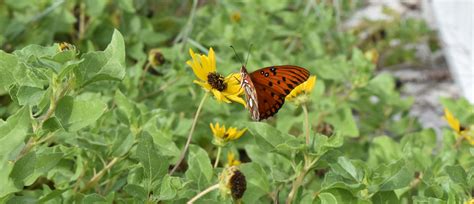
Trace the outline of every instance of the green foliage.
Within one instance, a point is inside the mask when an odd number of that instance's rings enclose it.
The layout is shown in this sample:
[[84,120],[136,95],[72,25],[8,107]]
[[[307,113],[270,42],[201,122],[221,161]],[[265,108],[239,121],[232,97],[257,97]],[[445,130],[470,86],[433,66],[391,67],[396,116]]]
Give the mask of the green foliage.
[[[433,36],[423,21],[413,19],[402,19],[391,11],[386,12],[395,17],[389,22],[367,22],[357,31],[342,31],[339,24],[363,3],[355,1],[341,1],[339,6],[325,1],[171,1],[131,0],[109,1],[43,1],[33,4],[27,0],[6,1],[0,7],[0,98],[0,203],[183,203],[217,183],[220,188],[201,197],[196,203],[231,203],[224,175],[229,171],[226,155],[233,153],[242,161],[239,170],[246,178],[246,190],[242,198],[243,203],[263,203],[292,201],[298,203],[460,203],[470,200],[474,184],[474,147],[458,133],[446,127],[438,135],[433,129],[422,129],[417,120],[408,114],[414,99],[401,97],[396,87],[394,78],[388,74],[375,74],[375,64],[364,54],[371,49],[386,50],[386,64],[410,62],[414,58],[413,51],[405,46]],[[248,63],[248,70],[279,64],[295,64],[306,68],[318,78],[310,97],[311,101],[301,106],[287,102],[274,118],[261,122],[251,122],[247,111],[239,104],[218,103],[213,98],[204,101],[185,161],[171,174],[185,145],[203,90],[193,83],[195,76],[185,62],[190,59],[188,48],[204,54],[211,46],[217,53],[217,72],[225,75],[238,70],[240,62],[228,46],[235,45],[238,55],[245,56],[249,43],[253,44]],[[220,160],[208,125],[217,121],[227,127],[248,128],[244,136],[223,148]],[[452,113],[466,130],[463,134],[474,134],[474,106],[465,100],[441,99],[442,105]],[[358,32],[365,29],[374,34],[383,29],[387,36],[374,41],[359,39]],[[164,58],[163,64],[152,64],[147,53],[155,47]],[[398,40],[401,44],[389,50],[390,40]],[[71,44],[57,44],[64,41]]]

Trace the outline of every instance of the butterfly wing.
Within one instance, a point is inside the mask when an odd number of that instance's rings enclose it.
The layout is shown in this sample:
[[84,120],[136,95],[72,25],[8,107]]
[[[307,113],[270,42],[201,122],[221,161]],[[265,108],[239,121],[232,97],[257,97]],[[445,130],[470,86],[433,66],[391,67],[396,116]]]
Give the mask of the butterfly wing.
[[241,72],[241,87],[244,89],[246,98],[247,108],[250,112],[251,116],[253,120],[260,120],[259,110],[259,106],[257,98],[257,93],[255,89],[254,85],[245,67],[243,66],[242,65]]
[[250,79],[253,83],[254,90],[256,91],[256,97],[258,106],[259,118],[256,120],[262,120],[272,116],[277,113],[282,106],[285,100],[285,97],[297,86],[305,81],[309,78],[309,71],[301,67],[290,65],[283,65],[279,66],[273,66],[260,69],[249,74]]

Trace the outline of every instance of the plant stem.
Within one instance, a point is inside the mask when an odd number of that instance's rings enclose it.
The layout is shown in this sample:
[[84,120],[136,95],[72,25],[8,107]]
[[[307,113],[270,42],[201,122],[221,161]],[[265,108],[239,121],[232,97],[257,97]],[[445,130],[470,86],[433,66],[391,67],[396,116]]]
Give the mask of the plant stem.
[[219,160],[222,148],[220,147],[218,147],[218,150],[216,159],[214,164],[214,168],[216,168],[219,162]]
[[296,194],[298,189],[301,185],[307,172],[306,168],[303,168],[302,170],[297,177],[293,183],[292,188],[290,192],[286,201],[286,204],[290,204],[292,203],[294,198]]
[[306,142],[307,147],[310,143],[310,132],[309,115],[308,110],[306,106],[306,104],[302,104],[302,108],[304,113],[305,119],[305,126]]
[[106,171],[110,170],[111,167],[117,162],[119,158],[115,157],[98,173],[93,176],[87,183],[83,189],[81,189],[81,192],[85,192],[87,190],[95,186],[100,179],[102,178]]
[[286,201],[286,204],[291,204],[299,188],[302,184],[306,175],[317,161],[319,160],[319,157],[315,158],[311,161],[310,157],[306,154],[304,154],[304,164],[305,162],[303,169],[302,169],[293,183],[292,188],[290,192]]
[[200,198],[210,192],[219,188],[219,184],[214,184],[216,185],[211,186],[198,194],[188,201],[187,204],[191,204],[193,203]]
[[188,135],[188,138],[184,148],[177,162],[173,168],[170,172],[169,175],[172,175],[177,169],[181,163],[183,161],[190,144],[197,121],[198,118],[205,100],[207,99],[208,93],[205,93],[205,94],[201,100],[201,101],[195,114],[195,115],[190,131]]

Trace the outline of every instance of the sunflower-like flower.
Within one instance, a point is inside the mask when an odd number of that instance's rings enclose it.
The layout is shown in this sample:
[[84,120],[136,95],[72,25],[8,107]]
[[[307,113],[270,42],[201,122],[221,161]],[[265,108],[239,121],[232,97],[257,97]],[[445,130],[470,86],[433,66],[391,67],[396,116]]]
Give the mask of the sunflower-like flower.
[[241,164],[241,160],[240,162],[239,160],[235,158],[235,156],[233,152],[229,152],[227,155],[227,165],[228,167],[233,166],[238,166]]
[[459,120],[446,108],[444,110],[445,114],[444,118],[448,123],[451,128],[460,136],[467,140],[471,145],[474,145],[474,140],[473,136],[470,135],[469,129],[468,129],[460,124]]
[[154,48],[156,49],[151,49],[148,54],[148,62],[154,67],[160,66],[161,65],[165,63],[165,59],[163,54],[160,49]]
[[247,185],[245,176],[240,170],[238,166],[231,166],[226,168],[225,168],[219,177],[220,184],[219,186],[220,190],[223,195],[228,195],[230,194],[234,200],[240,200],[243,196],[246,190]]
[[61,52],[70,50],[74,50],[76,49],[75,46],[69,43],[65,42],[62,42],[58,44],[58,51]]
[[315,76],[310,76],[309,79],[296,87],[286,96],[286,100],[296,102],[294,103],[299,104],[304,103],[309,101],[309,95],[312,91],[314,87],[317,77]]
[[195,54],[191,48],[189,51],[189,53],[193,59],[186,62],[192,69],[198,79],[193,82],[199,85],[207,91],[212,92],[216,99],[221,102],[231,103],[232,101],[240,103],[245,106],[245,102],[239,95],[243,94],[243,89],[241,89],[239,81],[240,81],[240,74],[234,73],[226,77],[216,72],[216,59],[214,51],[211,47],[208,56],[200,54]]
[[214,126],[211,122],[210,127],[213,133],[214,139],[214,141],[213,141],[216,145],[221,147],[226,145],[229,141],[237,140],[238,139],[245,133],[246,129],[244,129],[238,130],[237,128],[233,127],[226,129],[224,125],[220,126],[217,122]]

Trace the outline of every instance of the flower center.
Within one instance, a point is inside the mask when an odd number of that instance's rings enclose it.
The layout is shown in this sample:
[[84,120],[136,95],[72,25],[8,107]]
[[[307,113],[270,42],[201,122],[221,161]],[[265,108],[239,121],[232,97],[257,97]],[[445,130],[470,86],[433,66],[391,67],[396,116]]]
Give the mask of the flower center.
[[224,81],[224,77],[221,75],[215,72],[211,73],[209,73],[207,77],[208,84],[210,84],[212,88],[216,89],[219,91],[223,91],[227,88],[227,84]]

